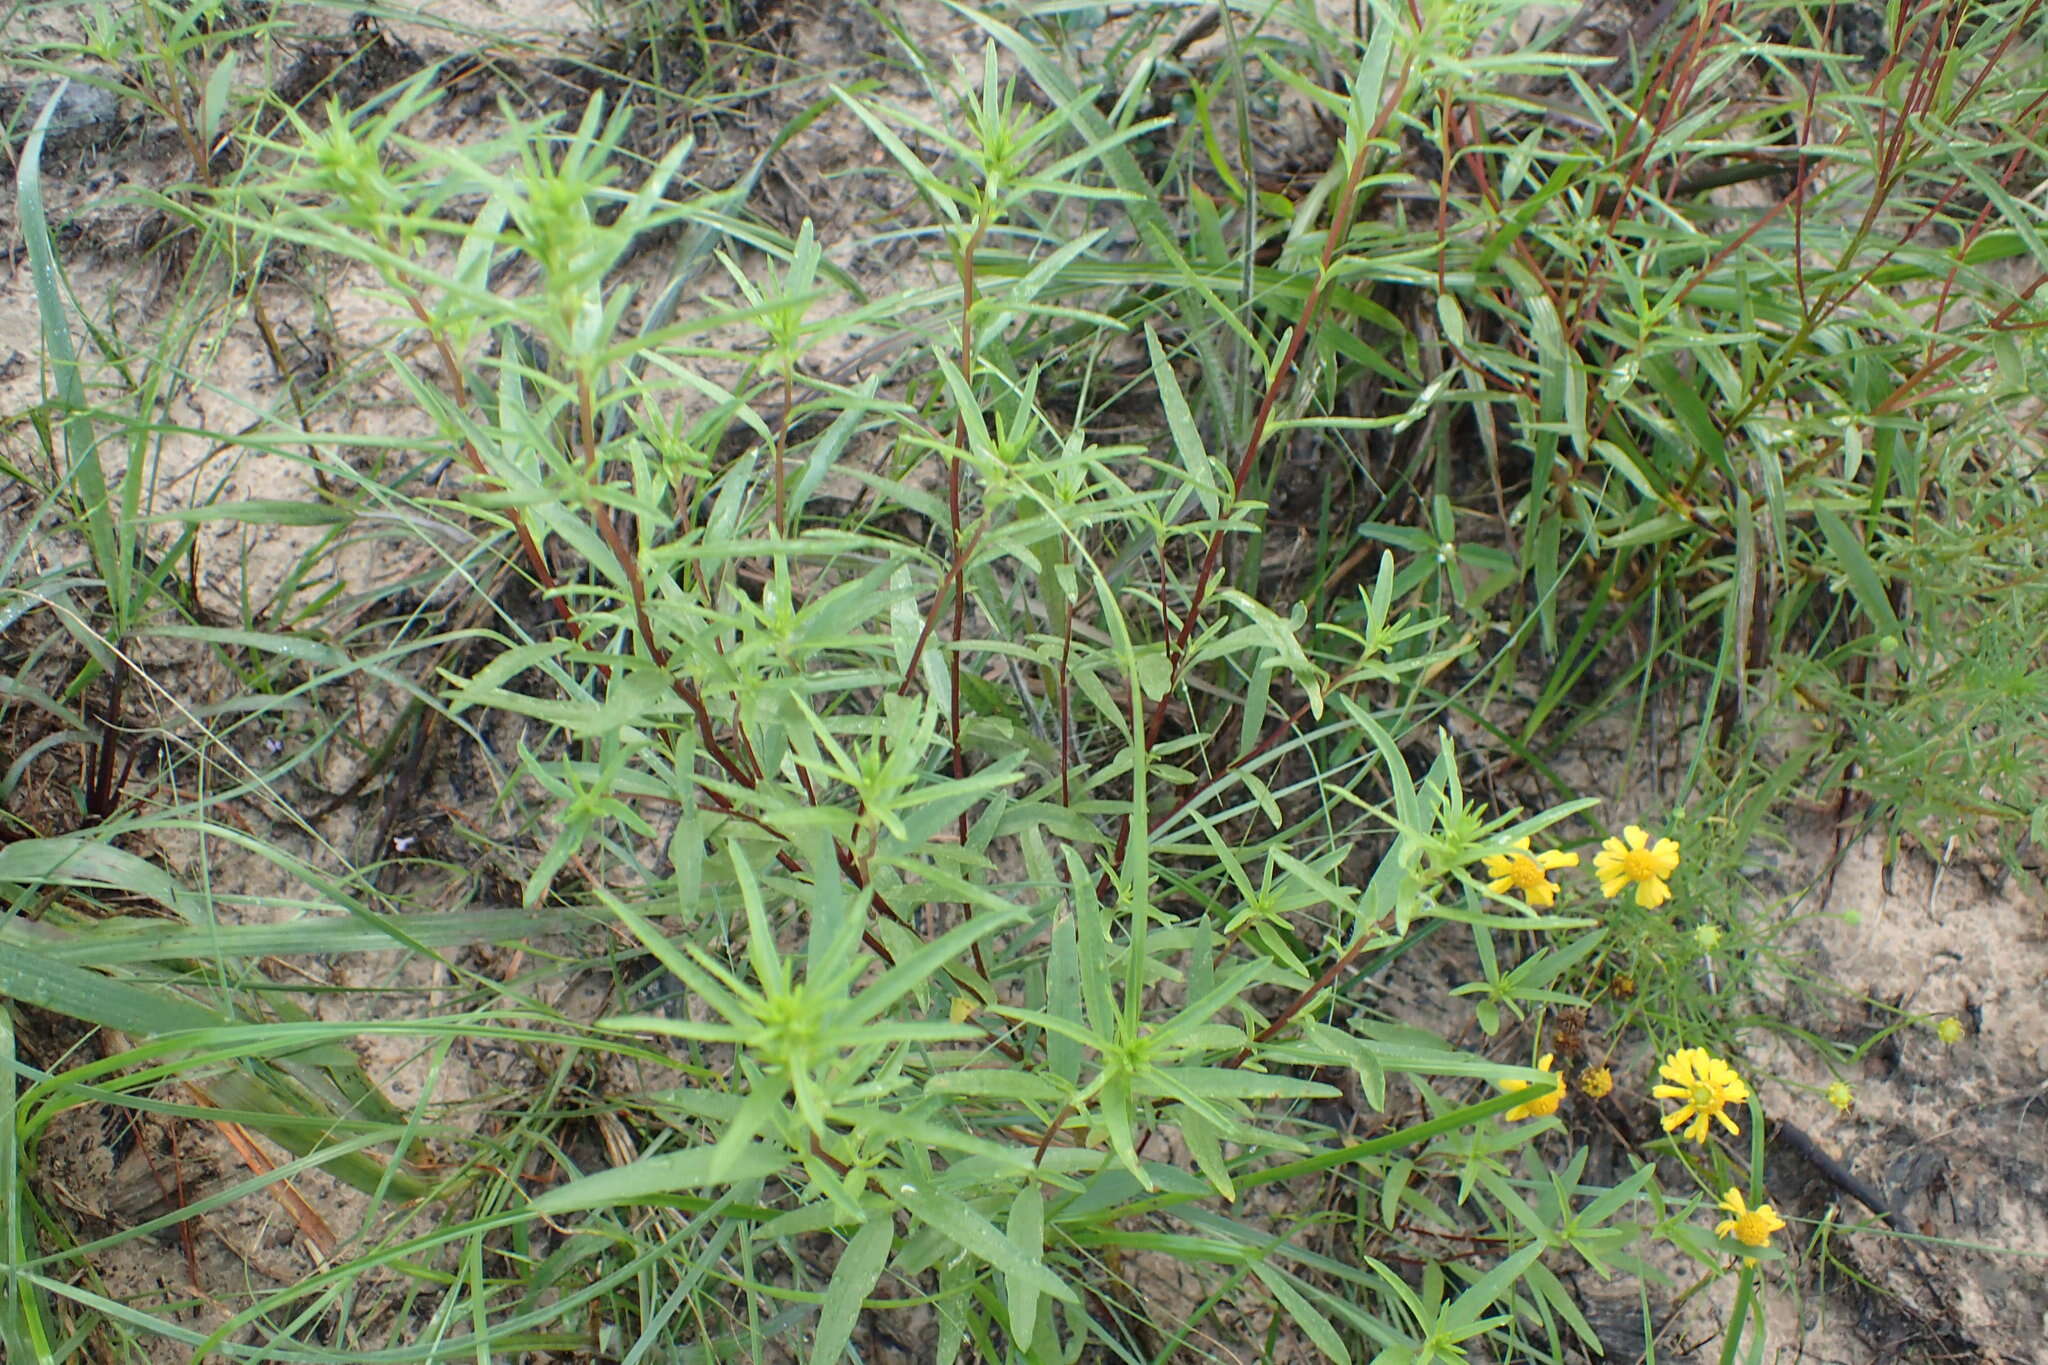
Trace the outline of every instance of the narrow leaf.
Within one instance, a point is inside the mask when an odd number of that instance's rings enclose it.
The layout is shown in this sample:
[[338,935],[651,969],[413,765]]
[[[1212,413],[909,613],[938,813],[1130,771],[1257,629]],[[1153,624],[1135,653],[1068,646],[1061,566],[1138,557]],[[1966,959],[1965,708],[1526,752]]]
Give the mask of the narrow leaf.
[[1026,1257],[1011,1240],[973,1208],[953,1195],[935,1196],[906,1181],[898,1181],[892,1190],[899,1202],[915,1216],[963,1250],[1007,1276],[1034,1285],[1038,1291],[1069,1303],[1078,1302],[1075,1292],[1034,1257]]
[[534,1213],[551,1216],[623,1204],[635,1204],[680,1191],[765,1178],[788,1164],[788,1154],[782,1147],[751,1143],[737,1159],[730,1161],[722,1175],[714,1174],[714,1148],[702,1147],[645,1158],[573,1180],[542,1195],[531,1204]]
[[884,1211],[870,1218],[846,1245],[828,1285],[813,1342],[810,1365],[831,1365],[843,1354],[859,1317],[864,1298],[872,1291],[884,1267],[893,1242],[893,1219]]

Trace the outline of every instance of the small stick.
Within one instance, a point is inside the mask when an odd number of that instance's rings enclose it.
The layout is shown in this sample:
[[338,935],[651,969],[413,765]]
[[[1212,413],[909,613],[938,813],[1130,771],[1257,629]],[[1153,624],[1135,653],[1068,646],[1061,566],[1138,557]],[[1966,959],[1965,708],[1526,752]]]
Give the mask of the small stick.
[[1857,1177],[1817,1145],[1812,1137],[1794,1124],[1780,1120],[1776,1123],[1773,1136],[1806,1160],[1823,1176],[1840,1190],[1852,1196],[1895,1229],[1905,1229],[1905,1222],[1880,1193]]

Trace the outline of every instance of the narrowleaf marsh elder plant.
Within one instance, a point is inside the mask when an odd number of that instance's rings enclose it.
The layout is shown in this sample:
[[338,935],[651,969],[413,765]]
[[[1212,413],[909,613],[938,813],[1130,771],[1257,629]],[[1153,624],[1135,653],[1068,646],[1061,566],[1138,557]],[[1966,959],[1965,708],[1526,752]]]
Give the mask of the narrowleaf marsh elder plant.
[[[1579,803],[1521,818],[1489,816],[1463,794],[1455,749],[1416,704],[1416,681],[1459,657],[1433,617],[1404,610],[1383,561],[1340,624],[1262,600],[1225,573],[1230,547],[1262,525],[1248,482],[1271,456],[1262,415],[1216,448],[1211,393],[1182,384],[1190,332],[1236,337],[1277,414],[1325,306],[1317,289],[1282,297],[1291,321],[1249,329],[1192,273],[1133,314],[1095,279],[1119,213],[1160,249],[1162,211],[1130,148],[1159,127],[1067,84],[1018,34],[991,20],[978,79],[931,115],[840,92],[921,200],[941,283],[822,310],[833,274],[814,230],[737,229],[728,197],[692,187],[687,143],[635,162],[628,115],[595,100],[572,122],[515,123],[499,144],[458,150],[413,136],[433,72],[371,109],[297,116],[260,147],[274,179],[237,203],[239,228],[374,283],[391,306],[390,374],[459,478],[430,515],[477,538],[464,565],[502,564],[532,585],[538,607],[487,594],[461,651],[416,683],[445,723],[482,734],[492,716],[524,722],[494,816],[528,910],[557,915],[560,971],[587,970],[593,923],[620,961],[619,1003],[595,1019],[535,1010],[532,985],[474,983],[476,1013],[393,1022],[432,1047],[476,1029],[638,1068],[646,1079],[612,1097],[601,1160],[528,1113],[514,1154],[477,1140],[441,1187],[454,1212],[423,1229],[401,1208],[354,1247],[440,1285],[434,1315],[481,1349],[583,1324],[489,1276],[449,1290],[438,1265],[482,1263],[507,1234],[531,1246],[564,1305],[602,1303],[604,1349],[802,1329],[814,1359],[836,1360],[861,1318],[911,1294],[932,1313],[940,1351],[1064,1358],[1131,1333],[1144,1308],[1117,1268],[1146,1249],[1214,1267],[1216,1248],[1334,1358],[1492,1333],[1505,1343],[1587,1331],[1542,1257],[1569,1247],[1612,1256],[1643,1175],[1619,1197],[1536,1220],[1522,1191],[1556,1187],[1500,1113],[1552,1114],[1561,1082],[1377,1018],[1354,995],[1434,926],[1592,942],[1532,881],[1489,895],[1486,861],[1519,858]],[[1416,87],[1391,33],[1356,63],[1339,189],[1309,233],[1331,270],[1345,261],[1362,183]],[[704,243],[695,306],[642,333],[618,267],[651,231]],[[1361,1207],[1357,1254],[1326,1255],[1252,1192],[1321,1190],[1334,1178]],[[826,377],[815,348],[856,331],[898,336],[887,384]],[[324,1275],[256,1298],[220,1331],[316,1320],[340,1281]],[[1096,366],[1159,413],[1143,444],[1099,441]],[[1362,1143],[1328,1117],[1340,1073],[1383,1130]],[[1441,1257],[1417,1228],[1467,1226],[1486,1255]],[[1078,322],[1100,336],[1086,365],[1054,341]],[[1389,1263],[1436,1257],[1419,1296]],[[1024,99],[999,54],[1030,70],[1046,103]]]

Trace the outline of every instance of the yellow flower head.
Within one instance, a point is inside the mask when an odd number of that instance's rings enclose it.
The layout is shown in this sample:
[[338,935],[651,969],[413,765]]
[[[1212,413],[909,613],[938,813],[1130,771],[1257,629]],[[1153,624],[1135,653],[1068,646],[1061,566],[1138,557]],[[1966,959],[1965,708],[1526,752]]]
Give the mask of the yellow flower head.
[[1748,1247],[1759,1248],[1768,1247],[1771,1235],[1787,1226],[1769,1204],[1761,1204],[1751,1211],[1739,1190],[1730,1188],[1717,1206],[1732,1216],[1716,1225],[1716,1236],[1726,1237],[1732,1234],[1736,1240]]
[[1580,1079],[1580,1088],[1585,1095],[1596,1100],[1604,1097],[1613,1090],[1614,1082],[1612,1072],[1608,1067],[1602,1066],[1586,1072]]
[[1964,1035],[1964,1027],[1958,1019],[1952,1016],[1943,1018],[1934,1026],[1939,1041],[1945,1045],[1953,1045],[1961,1041]]
[[1854,1100],[1852,1089],[1847,1083],[1837,1080],[1829,1085],[1826,1091],[1826,1100],[1840,1111],[1845,1113],[1852,1107]]
[[1654,1087],[1654,1097],[1681,1101],[1681,1107],[1661,1120],[1665,1132],[1674,1132],[1690,1123],[1684,1136],[1704,1146],[1712,1120],[1718,1120],[1730,1134],[1739,1134],[1739,1128],[1726,1112],[1729,1106],[1746,1103],[1751,1092],[1729,1064],[1708,1054],[1703,1048],[1680,1050],[1666,1059],[1658,1074],[1671,1083]]
[[1483,861],[1487,873],[1492,879],[1486,889],[1495,894],[1520,893],[1532,907],[1547,908],[1554,905],[1558,888],[1548,877],[1551,870],[1578,866],[1580,859],[1576,853],[1548,849],[1539,854],[1530,854],[1531,840],[1524,836],[1515,845],[1524,852],[1486,857]]
[[[1563,1085],[1555,1082],[1541,1094],[1509,1109],[1505,1115],[1506,1121],[1517,1122],[1528,1118],[1549,1116],[1558,1109],[1563,1093]],[[1531,1083],[1520,1078],[1510,1078],[1499,1083],[1506,1092],[1518,1092],[1530,1087]],[[1537,1066],[1545,1072],[1551,1072],[1554,1054],[1543,1054]]]
[[1631,884],[1635,885],[1637,904],[1645,909],[1655,909],[1671,898],[1669,878],[1679,865],[1679,844],[1671,838],[1659,838],[1652,847],[1647,833],[1640,826],[1630,825],[1625,828],[1623,839],[1607,838],[1593,863],[1604,896],[1612,900]]

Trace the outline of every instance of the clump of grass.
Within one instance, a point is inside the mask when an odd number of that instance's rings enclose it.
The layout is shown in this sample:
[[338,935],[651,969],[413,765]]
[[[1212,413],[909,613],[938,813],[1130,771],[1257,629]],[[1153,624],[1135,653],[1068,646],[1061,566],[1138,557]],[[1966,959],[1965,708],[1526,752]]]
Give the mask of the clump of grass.
[[[384,299],[394,344],[345,378],[391,386],[416,424],[401,443],[348,435],[336,383],[211,437],[253,459],[297,460],[325,496],[153,510],[160,393],[190,366],[180,341],[139,357],[102,330],[82,357],[28,139],[18,181],[51,378],[22,472],[80,559],[12,591],[75,649],[21,662],[16,687],[91,764],[76,816],[0,848],[0,879],[39,903],[0,928],[0,978],[11,998],[119,1034],[104,1058],[13,1061],[1,1176],[11,1193],[0,1340],[27,1360],[71,1339],[275,1360],[304,1354],[759,1353],[772,1338],[829,1361],[884,1320],[943,1359],[1191,1352],[1247,1294],[1328,1359],[1566,1358],[1598,1340],[1554,1268],[1567,1256],[1642,1277],[1635,1241],[1657,1236],[1738,1285],[1724,1359],[1738,1351],[1768,1249],[1760,1104],[1713,1072],[1717,1110],[1748,1103],[1747,1143],[1643,1141],[1610,1184],[1588,1176],[1590,1105],[1646,1107],[1654,1059],[1693,1048],[1739,1060],[1753,993],[1777,982],[1771,924],[1735,907],[1745,858],[1801,783],[1869,799],[1913,835],[2033,809],[2028,769],[1969,763],[1969,745],[2025,731],[2036,634],[2001,582],[2035,545],[2028,487],[1986,449],[2037,368],[2016,340],[2038,280],[2012,290],[1991,267],[2039,243],[2020,184],[2040,114],[2006,56],[2025,3],[1902,14],[1876,65],[1727,6],[1679,20],[1633,63],[1490,39],[1513,7],[1373,8],[1359,35],[1220,18],[1215,48],[973,13],[979,64],[940,72],[907,44],[921,102],[828,83],[736,187],[696,187],[686,138],[639,165],[633,108],[593,97],[573,120],[520,117],[473,148],[420,135],[445,73],[433,67],[364,105],[243,111],[180,66],[222,30],[156,43],[164,116],[194,141],[190,336],[245,306],[278,355],[262,268],[290,260]],[[256,1130],[296,1157],[167,1218],[175,1224],[319,1166],[365,1193],[363,1224],[298,1281],[245,1293],[199,1332],[80,1286],[88,1260],[27,1175],[51,1119],[90,1099]],[[822,116],[863,131],[914,203],[898,226],[934,282],[857,292],[819,223],[781,232],[744,215],[762,166]],[[409,1111],[381,1095],[346,1044],[371,1032],[408,1039],[431,1073],[471,1044],[522,1050],[537,1081],[467,1127],[427,1087]],[[1597,735],[1664,788],[1621,818],[1675,837],[1683,865],[1568,867],[1595,805],[1559,769]],[[455,984],[395,993],[376,1023],[320,1019],[255,963],[275,954],[394,952]],[[248,690],[239,710],[170,697],[171,756],[141,782],[122,717],[141,645],[190,648]],[[202,530],[328,526],[271,598],[219,620],[188,568]],[[494,863],[441,884],[506,902],[461,913],[398,874],[456,860],[393,831],[466,747],[495,788],[448,835]],[[1473,980],[1444,994],[1482,1050],[1359,1003],[1429,940],[1468,944]],[[173,834],[251,850],[302,889],[283,927],[151,859]],[[390,780],[388,813],[352,856],[292,799],[295,769],[342,757]],[[434,569],[320,591],[345,545],[401,527]],[[1188,1266],[1202,1297],[1175,1322],[1152,1310],[1124,1267],[1158,1253]],[[1276,180],[1250,130],[1295,116],[1331,154]],[[1279,527],[1273,510],[1301,451],[1330,471],[1311,526]],[[365,737],[336,698],[367,689],[396,703],[380,738]],[[375,1330],[350,1321],[372,1267],[401,1285]],[[1276,579],[1263,551],[1291,528],[1312,562]],[[1481,769],[1526,777],[1525,799],[1482,800]],[[651,238],[676,243],[666,278],[628,270]],[[258,722],[304,746],[249,759]],[[467,951],[518,944],[515,969],[483,969]],[[1728,191],[1756,180],[1786,192],[1754,207]],[[242,800],[284,834],[247,832]]]

